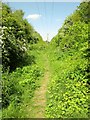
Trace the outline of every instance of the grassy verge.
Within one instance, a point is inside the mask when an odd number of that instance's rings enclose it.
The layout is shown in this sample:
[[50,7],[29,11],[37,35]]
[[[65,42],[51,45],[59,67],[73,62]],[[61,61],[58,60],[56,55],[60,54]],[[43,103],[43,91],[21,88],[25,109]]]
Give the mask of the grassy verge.
[[44,71],[43,64],[43,58],[42,56],[44,51],[41,49],[44,49],[39,46],[41,45],[32,45],[32,49],[30,45],[30,51],[28,51],[28,55],[33,56],[34,56],[34,60],[35,59],[33,63],[29,65],[25,66],[21,68],[17,68],[16,70],[11,73],[3,73],[2,78],[3,92],[2,96],[3,102],[3,107],[2,112],[3,118],[25,118],[30,117],[30,113],[28,113],[28,109],[31,109],[30,106],[32,103],[31,104],[31,99],[33,98],[35,90],[40,86]]
[[52,71],[52,77],[48,87],[47,98],[46,116],[48,118],[88,118],[88,105],[87,101],[88,99],[87,92],[88,90],[87,85],[86,72],[85,72],[87,65],[87,60],[83,57],[82,56],[82,50],[78,49],[81,51],[72,50],[64,52],[63,52],[58,48],[54,50],[51,46],[51,50],[49,50],[49,58]]

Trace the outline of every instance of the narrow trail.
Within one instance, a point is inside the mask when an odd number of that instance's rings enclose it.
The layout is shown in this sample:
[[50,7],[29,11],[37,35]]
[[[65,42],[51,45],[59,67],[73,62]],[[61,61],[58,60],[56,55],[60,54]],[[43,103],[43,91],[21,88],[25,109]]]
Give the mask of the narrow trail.
[[34,118],[45,118],[45,113],[46,101],[46,97],[47,87],[49,80],[50,76],[49,63],[47,55],[45,53],[44,58],[44,62],[45,70],[44,77],[41,83],[41,87],[36,90],[35,93],[34,97],[32,101],[33,101],[33,106],[34,110],[33,108],[33,114]]

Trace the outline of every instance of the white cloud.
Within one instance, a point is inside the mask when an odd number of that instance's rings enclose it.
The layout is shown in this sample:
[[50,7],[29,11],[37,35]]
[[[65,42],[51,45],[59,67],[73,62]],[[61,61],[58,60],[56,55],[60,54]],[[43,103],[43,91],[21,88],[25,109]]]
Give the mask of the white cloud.
[[28,19],[36,20],[40,18],[42,16],[39,14],[31,14],[26,17]]

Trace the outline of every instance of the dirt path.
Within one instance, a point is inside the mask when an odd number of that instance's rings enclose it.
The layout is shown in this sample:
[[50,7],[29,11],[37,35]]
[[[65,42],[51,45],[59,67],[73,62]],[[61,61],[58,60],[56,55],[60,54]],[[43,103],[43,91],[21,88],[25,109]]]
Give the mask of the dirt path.
[[49,81],[50,73],[49,68],[49,64],[48,60],[47,55],[44,55],[45,59],[44,63],[45,65],[45,72],[44,77],[41,84],[41,87],[36,90],[35,93],[33,100],[33,117],[36,118],[45,118],[45,113],[46,99],[47,86]]

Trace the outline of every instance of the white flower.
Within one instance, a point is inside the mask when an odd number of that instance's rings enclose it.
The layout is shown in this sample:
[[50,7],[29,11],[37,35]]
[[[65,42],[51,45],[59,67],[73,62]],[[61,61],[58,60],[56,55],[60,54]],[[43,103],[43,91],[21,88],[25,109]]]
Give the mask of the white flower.
[[2,36],[0,36],[0,39],[2,39]]
[[2,29],[6,29],[8,27],[4,26],[3,25]]
[[0,44],[3,44],[3,42],[0,38]]
[[26,47],[23,46],[22,49],[25,51],[27,51]]
[[12,29],[12,27],[9,27],[9,29]]

